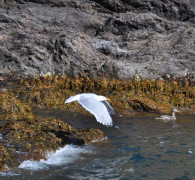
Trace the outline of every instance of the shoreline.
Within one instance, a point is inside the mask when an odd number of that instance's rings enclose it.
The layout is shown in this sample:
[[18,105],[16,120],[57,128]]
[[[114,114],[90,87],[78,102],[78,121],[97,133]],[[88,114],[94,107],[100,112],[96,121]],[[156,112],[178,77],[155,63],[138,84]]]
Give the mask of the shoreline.
[[[98,141],[104,137],[102,130],[92,128],[86,129],[76,129],[59,119],[54,117],[50,118],[37,117],[34,112],[37,110],[43,110],[58,109],[66,111],[72,111],[77,102],[64,105],[65,99],[72,95],[85,92],[92,92],[98,94],[104,95],[111,99],[110,103],[116,112],[122,115],[132,116],[136,116],[138,111],[146,112],[165,113],[169,114],[173,106],[180,107],[181,114],[189,113],[194,114],[195,110],[194,100],[195,94],[195,86],[187,81],[183,83],[172,80],[167,81],[163,80],[130,80],[126,81],[101,79],[91,80],[88,78],[73,78],[57,75],[53,76],[48,76],[31,79],[20,79],[19,81],[11,82],[5,82],[1,84],[0,95],[0,122],[1,120],[0,128],[2,135],[1,145],[0,170],[6,170],[6,167],[12,168],[18,165],[21,160],[26,160],[30,158],[37,160],[44,158],[44,152],[54,150],[67,144],[75,144],[80,145],[94,141]],[[16,151],[23,152],[27,152],[27,156],[23,157],[16,154]],[[76,112],[83,113],[84,109],[80,106],[77,106]],[[12,147],[8,146],[12,143]]]

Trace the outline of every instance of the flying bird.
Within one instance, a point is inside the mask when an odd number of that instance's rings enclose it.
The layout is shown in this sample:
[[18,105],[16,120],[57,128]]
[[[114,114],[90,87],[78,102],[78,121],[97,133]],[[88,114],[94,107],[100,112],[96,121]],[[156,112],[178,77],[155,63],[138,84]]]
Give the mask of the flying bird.
[[175,112],[181,112],[179,111],[175,108],[173,108],[172,111],[172,115],[171,116],[167,115],[163,115],[158,118],[154,118],[156,119],[169,120],[176,120]]
[[115,114],[114,110],[113,109],[107,101],[109,99],[101,95],[97,95],[93,93],[83,93],[73,96],[69,97],[65,102],[65,104],[68,103],[75,101],[78,101],[79,104],[88,111],[95,116],[96,120],[100,123],[107,126],[113,126],[112,118],[111,118],[110,114]]

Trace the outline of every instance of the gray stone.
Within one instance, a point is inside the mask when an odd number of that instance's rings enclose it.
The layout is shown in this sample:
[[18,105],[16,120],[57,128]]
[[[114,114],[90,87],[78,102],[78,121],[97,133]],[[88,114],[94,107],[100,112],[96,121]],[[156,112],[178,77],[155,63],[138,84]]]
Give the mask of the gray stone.
[[193,81],[195,80],[195,5],[193,0],[189,1],[183,0],[148,0],[144,1],[138,0],[129,1],[125,0],[83,0],[79,1],[75,0],[16,0],[0,1],[0,76],[8,76],[15,78],[30,76],[37,76],[57,73],[74,77],[78,77],[103,78],[101,77],[122,79],[135,78],[163,79],[170,78],[182,79],[187,78]]

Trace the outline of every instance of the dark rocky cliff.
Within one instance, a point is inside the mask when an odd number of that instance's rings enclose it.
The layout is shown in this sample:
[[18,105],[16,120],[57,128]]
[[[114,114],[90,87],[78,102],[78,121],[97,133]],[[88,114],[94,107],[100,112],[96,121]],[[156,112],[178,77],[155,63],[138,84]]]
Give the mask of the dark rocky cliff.
[[74,77],[89,77],[93,79],[99,77],[123,79],[134,77],[142,77],[151,79],[166,78],[186,78],[194,80],[195,74],[195,4],[193,0],[134,0],[130,1],[124,0],[54,0],[0,0],[0,77],[10,76],[14,78],[30,76],[36,76],[48,74],[64,74]]

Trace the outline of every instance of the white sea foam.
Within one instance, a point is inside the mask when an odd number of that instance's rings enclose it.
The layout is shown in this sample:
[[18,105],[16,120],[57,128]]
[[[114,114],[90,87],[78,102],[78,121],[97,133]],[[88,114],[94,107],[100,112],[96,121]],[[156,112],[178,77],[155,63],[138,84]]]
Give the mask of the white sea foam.
[[130,169],[126,169],[125,172],[129,172],[134,173],[134,168],[128,168]]
[[49,153],[46,156],[46,160],[42,159],[39,161],[27,160],[21,163],[19,167],[20,168],[26,169],[33,170],[49,169],[51,167],[49,166],[63,165],[74,162],[75,160],[79,158],[80,154],[87,154],[92,152],[89,148],[89,146],[79,147],[80,146],[70,145],[66,145],[65,147],[61,148],[60,147],[57,151]]
[[19,168],[33,170],[35,171],[45,169],[49,169],[49,165],[40,161],[27,160],[25,161],[20,164]]
[[106,136],[98,140],[94,140],[90,141],[95,143],[96,142],[104,141],[108,140],[108,137]]

